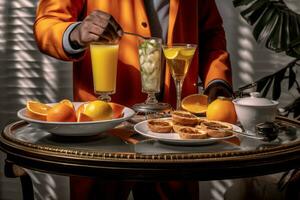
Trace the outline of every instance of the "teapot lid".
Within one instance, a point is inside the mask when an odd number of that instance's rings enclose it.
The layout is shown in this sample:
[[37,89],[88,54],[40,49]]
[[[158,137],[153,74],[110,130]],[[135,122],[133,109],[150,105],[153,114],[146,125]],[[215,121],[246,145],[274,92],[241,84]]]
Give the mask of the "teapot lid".
[[258,92],[251,92],[250,95],[250,97],[240,98],[237,102],[238,104],[243,105],[248,105],[253,106],[251,105],[260,106],[267,106],[274,105],[274,102],[266,98],[261,97],[260,93]]

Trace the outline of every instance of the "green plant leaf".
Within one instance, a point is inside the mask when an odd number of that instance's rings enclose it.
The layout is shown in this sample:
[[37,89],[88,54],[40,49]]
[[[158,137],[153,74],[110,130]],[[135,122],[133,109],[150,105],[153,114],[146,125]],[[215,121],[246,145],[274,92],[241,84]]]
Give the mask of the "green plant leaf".
[[268,7],[266,6],[262,6],[262,7],[256,10],[255,10],[250,14],[249,15],[246,19],[244,16],[244,18],[250,25],[254,25],[257,21],[262,15],[262,14],[266,12],[267,9],[268,11]]
[[268,76],[269,77],[264,77],[264,78],[258,81],[257,82],[257,86],[256,91],[260,92],[261,94],[261,92],[266,85],[269,80],[270,77]]
[[261,94],[263,96],[261,97],[266,97],[268,93],[273,81],[273,77],[269,78],[269,79]]
[[274,28],[274,29],[266,43],[266,47],[274,51],[278,52],[285,51],[281,48],[282,44],[282,27],[283,15],[284,14],[280,13],[279,18],[277,24]]
[[247,5],[255,1],[258,1],[256,0],[233,0],[233,3],[234,7],[243,6],[243,5]]
[[281,94],[281,83],[284,78],[286,71],[287,68],[285,68],[279,71],[279,72],[275,74],[274,81],[272,96],[272,99],[275,100],[279,99],[279,98]]
[[[273,24],[277,22],[278,16],[274,9],[268,9],[262,16],[258,21],[255,26],[253,31],[253,35],[255,39],[259,42],[264,40],[267,36],[268,38],[268,34],[263,35],[261,34],[266,27],[268,30],[268,26],[270,26],[271,27],[271,31],[273,31],[272,25],[274,28],[274,25]],[[271,23],[271,26],[270,25]]]
[[[258,12],[260,12],[260,14],[261,16],[263,12],[268,6],[265,5],[269,3],[268,2],[267,0],[259,0],[257,1],[256,1],[250,6],[248,8],[241,12],[241,14],[244,18],[246,20],[252,25],[256,22],[259,17],[260,17]],[[250,16],[252,16],[251,19],[250,21]]]
[[288,89],[290,90],[293,86],[296,80],[296,74],[293,70],[292,66],[290,69],[289,67],[289,74]]
[[276,52],[280,52],[285,51],[287,55],[298,58],[300,58],[300,45],[296,44],[296,46],[294,40],[300,39],[300,15],[289,9],[286,5],[284,1],[280,0],[233,0],[234,6],[243,6],[241,14],[244,19],[251,25],[254,25],[253,34],[254,38],[259,42],[265,42],[265,46],[269,49]]
[[291,48],[287,50],[286,53],[288,56],[294,57],[300,59],[300,54],[296,52],[299,52],[297,51],[299,50],[295,51],[296,48]]
[[300,23],[297,17],[299,17],[295,14],[293,13],[289,15],[289,27],[291,27],[289,31],[291,39],[292,42],[294,40],[297,39],[300,34]]
[[294,113],[293,117],[295,118],[299,117],[300,113],[300,97],[298,97],[291,105],[287,106],[289,112],[294,112]]
[[289,21],[290,19],[288,14],[284,12],[283,13],[283,26],[282,41],[285,41],[282,44],[282,48],[285,49],[287,49],[289,44],[291,43],[290,29],[292,29],[292,27],[289,27]]

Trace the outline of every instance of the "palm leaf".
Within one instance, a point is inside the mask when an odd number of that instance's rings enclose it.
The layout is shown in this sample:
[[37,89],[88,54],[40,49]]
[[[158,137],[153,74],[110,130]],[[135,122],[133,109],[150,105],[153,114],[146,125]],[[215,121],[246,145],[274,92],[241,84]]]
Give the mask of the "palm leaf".
[[287,68],[285,68],[281,70],[277,73],[276,74],[274,78],[274,83],[272,95],[272,99],[276,100],[279,99],[279,98],[281,94],[281,83],[285,76],[285,75]]
[[265,9],[266,11],[266,4],[269,2],[266,0],[256,0],[250,7],[241,12],[241,14],[244,18],[244,19],[248,21],[249,24],[253,25],[263,12]]
[[269,76],[267,77],[265,77],[258,81],[257,82],[257,86],[256,91],[260,92],[261,94],[261,92],[266,85],[270,78]]
[[266,33],[265,29],[270,29],[270,32],[272,32],[277,21],[278,17],[278,15],[276,15],[276,13],[274,9],[267,9],[260,19],[256,24],[255,28],[254,26],[253,34],[254,38],[259,42],[262,41],[268,37],[268,34],[264,34]]
[[233,0],[233,3],[235,7],[246,5],[250,4],[250,3],[254,1],[252,0]]
[[289,67],[289,76],[288,89],[290,90],[293,86],[295,84],[296,78],[296,74],[291,67],[290,69]]
[[298,58],[300,58],[300,15],[289,9],[283,1],[279,0],[232,0],[235,7],[243,6],[241,13],[242,16],[249,24],[254,26],[253,33],[254,38],[259,42],[265,42],[265,45],[267,48],[276,52],[280,52],[285,51],[287,55]]
[[266,97],[268,93],[273,81],[273,77],[269,79],[266,85],[262,91],[261,95],[263,96],[261,97]]

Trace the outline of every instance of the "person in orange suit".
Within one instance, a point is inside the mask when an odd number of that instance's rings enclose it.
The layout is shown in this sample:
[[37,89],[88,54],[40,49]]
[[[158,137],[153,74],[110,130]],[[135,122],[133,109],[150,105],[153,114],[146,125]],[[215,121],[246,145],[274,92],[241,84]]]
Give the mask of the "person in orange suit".
[[[232,92],[231,67],[230,69],[229,55],[226,50],[226,40],[221,18],[219,14],[214,0],[191,0],[187,1],[179,0],[94,0],[40,0],[38,6],[34,28],[35,37],[39,48],[43,53],[62,60],[73,62],[73,91],[75,101],[87,101],[96,99],[93,88],[90,52],[88,47],[91,42],[98,41],[108,42],[114,40],[119,40],[119,51],[116,94],[112,95],[112,101],[128,106],[144,101],[146,97],[141,91],[141,85],[138,58],[138,38],[123,33],[126,31],[139,34],[148,37],[153,36],[162,38],[165,43],[186,43],[197,44],[198,48],[193,60],[183,85],[182,97],[198,92],[197,82],[200,76],[210,102],[218,96],[231,96]],[[161,91],[161,101],[175,105],[176,99],[176,91],[167,65],[164,71],[164,83]],[[76,191],[74,181],[79,182],[83,180],[75,177],[71,179],[71,190],[75,195]],[[172,182],[172,187],[180,191],[183,186],[182,182]],[[95,182],[90,180],[81,190],[88,190],[88,186]],[[80,198],[79,193],[71,198]]]

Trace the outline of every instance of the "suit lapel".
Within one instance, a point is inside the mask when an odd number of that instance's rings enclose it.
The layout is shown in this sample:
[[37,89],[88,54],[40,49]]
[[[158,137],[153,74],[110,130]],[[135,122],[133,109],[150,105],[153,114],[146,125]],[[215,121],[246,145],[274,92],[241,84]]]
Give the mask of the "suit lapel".
[[168,34],[167,41],[168,43],[172,43],[173,39],[173,34],[176,20],[178,12],[178,11],[180,0],[170,0],[169,21]]

